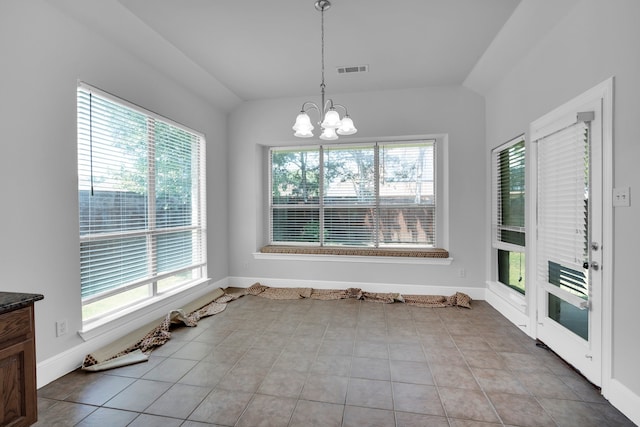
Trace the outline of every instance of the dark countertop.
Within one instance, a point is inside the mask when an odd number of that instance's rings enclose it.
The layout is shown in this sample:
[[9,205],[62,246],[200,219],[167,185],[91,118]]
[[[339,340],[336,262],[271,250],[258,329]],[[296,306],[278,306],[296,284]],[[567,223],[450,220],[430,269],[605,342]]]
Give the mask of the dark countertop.
[[40,294],[18,293],[14,292],[0,292],[0,314],[10,311],[25,307],[36,301],[44,299],[44,296]]

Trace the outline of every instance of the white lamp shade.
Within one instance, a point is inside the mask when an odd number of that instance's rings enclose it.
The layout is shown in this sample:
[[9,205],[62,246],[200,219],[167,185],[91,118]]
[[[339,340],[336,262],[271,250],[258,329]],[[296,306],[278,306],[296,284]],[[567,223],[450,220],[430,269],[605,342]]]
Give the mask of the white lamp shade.
[[322,134],[320,135],[320,139],[325,140],[334,140],[338,139],[335,128],[324,128]]
[[350,135],[354,134],[358,131],[357,130],[354,125],[352,119],[347,115],[342,119],[342,123],[340,127],[338,128],[337,133],[341,135]]
[[304,112],[300,112],[297,116],[296,121],[292,129],[296,131],[296,133],[301,132],[305,134],[312,131],[314,128],[308,115]]
[[326,112],[324,120],[321,125],[324,129],[335,129],[341,126],[340,118],[338,113],[335,109],[331,109]]
[[305,129],[303,130],[297,130],[294,134],[294,136],[304,138],[308,138],[313,137],[313,134],[312,129]]

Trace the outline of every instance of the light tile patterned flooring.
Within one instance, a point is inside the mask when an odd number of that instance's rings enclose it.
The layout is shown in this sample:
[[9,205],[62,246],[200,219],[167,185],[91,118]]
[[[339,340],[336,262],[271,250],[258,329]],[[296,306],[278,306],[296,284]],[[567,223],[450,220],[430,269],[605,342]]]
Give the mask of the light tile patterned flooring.
[[276,301],[248,295],[229,304],[223,313],[201,320],[197,327],[177,329],[168,343],[153,352],[148,362],[99,373],[73,372],[38,390],[39,426],[178,426],[191,427],[211,425],[234,426],[430,426],[445,427],[544,426],[590,427],[635,425],[608,403],[592,386],[549,351],[542,349],[484,301],[474,301],[472,310],[456,308],[421,308],[398,304],[384,304],[354,300],[322,301],[310,300]]

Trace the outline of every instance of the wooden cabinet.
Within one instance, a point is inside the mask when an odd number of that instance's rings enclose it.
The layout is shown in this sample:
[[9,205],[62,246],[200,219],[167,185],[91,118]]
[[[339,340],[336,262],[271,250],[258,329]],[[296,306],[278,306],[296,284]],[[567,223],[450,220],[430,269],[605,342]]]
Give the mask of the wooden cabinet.
[[33,301],[27,306],[0,314],[0,379],[1,383],[0,398],[0,426],[29,426],[37,421],[37,403],[34,324]]

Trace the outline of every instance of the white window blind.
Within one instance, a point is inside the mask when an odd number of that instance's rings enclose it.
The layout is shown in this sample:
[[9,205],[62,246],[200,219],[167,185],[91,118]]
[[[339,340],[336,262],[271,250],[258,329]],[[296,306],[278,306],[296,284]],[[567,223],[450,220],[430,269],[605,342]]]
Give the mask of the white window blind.
[[357,146],[323,146],[323,225],[322,244],[327,245],[376,245],[376,187],[375,158],[376,147],[372,144]]
[[372,247],[401,246],[435,247],[435,141],[429,140],[349,145],[333,145],[299,148],[272,148],[270,152],[270,169],[271,193],[270,244],[306,244],[328,246],[368,246]]
[[80,84],[77,91],[78,149],[78,183],[80,239],[81,288],[84,320],[108,314],[129,304],[193,282],[206,276],[205,143],[203,136],[171,121],[85,84]]
[[578,295],[587,296],[587,283],[586,274],[583,264],[588,258],[588,201],[589,187],[588,176],[589,158],[587,124],[580,122],[538,140],[538,231],[539,235],[538,254],[538,269],[539,277],[546,277],[548,282]]
[[492,154],[493,174],[493,244],[495,249],[522,251],[525,244],[525,145],[523,137],[518,137],[493,150]]
[[435,145],[432,141],[424,144],[381,144],[379,148],[380,162],[378,182],[379,186],[379,215],[380,233],[382,244],[391,244],[398,242],[409,244],[435,245],[436,233]]
[[310,244],[319,243],[320,203],[319,195],[320,177],[320,151],[319,146],[301,149],[274,149],[270,151],[271,212],[270,225],[270,240],[276,242],[299,243]]

